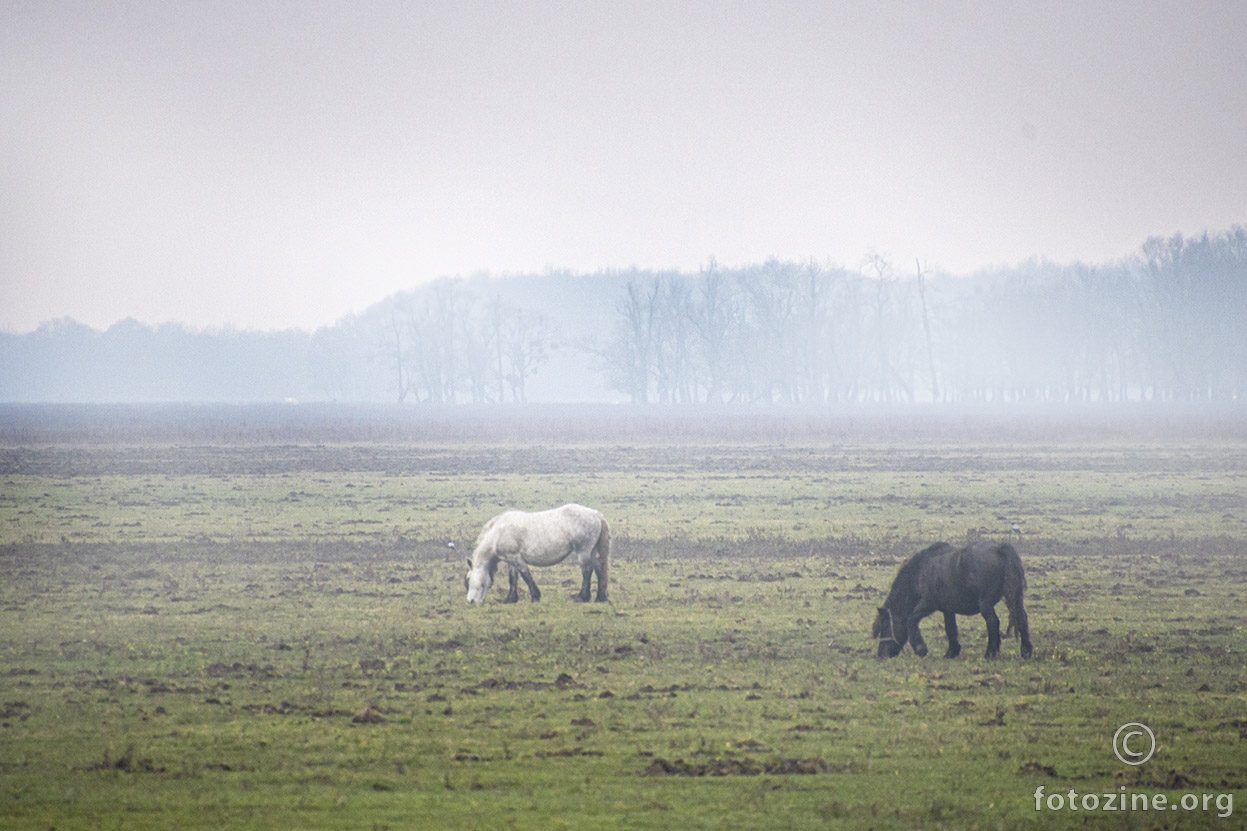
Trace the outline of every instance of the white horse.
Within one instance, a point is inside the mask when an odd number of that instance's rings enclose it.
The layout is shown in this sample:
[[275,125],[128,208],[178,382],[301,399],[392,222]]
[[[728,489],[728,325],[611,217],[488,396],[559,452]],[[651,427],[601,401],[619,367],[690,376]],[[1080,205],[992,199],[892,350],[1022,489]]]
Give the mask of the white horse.
[[595,602],[607,601],[608,571],[611,535],[608,524],[600,512],[577,504],[569,504],[555,509],[532,513],[514,510],[497,515],[486,523],[478,537],[472,557],[467,560],[469,569],[466,581],[468,603],[482,603],[491,586],[499,561],[508,565],[510,589],[504,602],[518,602],[517,574],[527,584],[531,600],[539,601],[541,594],[532,577],[528,566],[552,566],[572,556],[582,569],[583,585],[575,600],[589,602],[591,579],[596,572],[598,580]]

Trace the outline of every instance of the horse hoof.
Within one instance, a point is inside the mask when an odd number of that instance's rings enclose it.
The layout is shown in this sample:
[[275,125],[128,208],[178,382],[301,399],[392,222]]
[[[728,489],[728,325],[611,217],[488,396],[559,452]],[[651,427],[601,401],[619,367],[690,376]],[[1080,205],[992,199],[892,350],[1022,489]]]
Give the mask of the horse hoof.
[[915,654],[919,657],[924,657],[928,654],[928,650],[925,645],[921,645],[914,648]]
[[950,650],[945,653],[944,658],[947,659],[955,659],[959,656],[960,650]]
[[594,598],[594,602],[601,603],[608,602],[608,597],[600,595]]
[[1033,647],[1029,644],[1023,644],[1021,651],[1021,656],[1024,658],[1030,658],[1033,653]]
[[509,597],[504,598],[501,602],[505,604],[513,604],[518,602],[518,597],[513,597],[507,596]]

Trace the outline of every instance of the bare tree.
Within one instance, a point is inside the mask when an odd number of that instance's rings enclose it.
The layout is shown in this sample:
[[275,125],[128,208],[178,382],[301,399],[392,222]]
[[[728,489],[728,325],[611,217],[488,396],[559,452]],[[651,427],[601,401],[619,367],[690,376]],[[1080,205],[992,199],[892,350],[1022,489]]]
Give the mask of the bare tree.
[[431,385],[435,385],[434,401],[455,404],[457,387],[461,375],[460,350],[459,338],[460,322],[469,316],[472,297],[462,286],[462,280],[442,278],[431,284],[427,293],[429,300],[429,327],[427,332],[430,349],[436,356],[436,372],[432,373],[430,379]]
[[894,276],[890,262],[878,252],[872,251],[866,256],[865,265],[874,281],[874,323],[877,348],[876,356],[877,362],[876,368],[879,400],[891,402],[892,398],[892,388],[891,381],[892,369],[889,357],[889,308],[891,301],[891,290]]
[[741,352],[740,359],[749,399],[771,402],[778,387],[782,399],[791,400],[791,326],[795,303],[795,282],[790,268],[772,258],[760,267],[748,269],[741,275],[739,283],[743,292],[746,325],[742,334],[744,348]]
[[499,296],[495,296],[490,299],[488,307],[488,321],[490,337],[493,346],[496,371],[496,378],[498,393],[498,402],[502,404],[505,400],[504,340],[503,335],[503,327],[507,310],[505,302]]
[[527,379],[535,374],[548,360],[550,350],[554,347],[550,329],[543,316],[520,309],[513,309],[505,316],[502,332],[502,350],[507,360],[506,379],[511,388],[513,401],[527,403]]
[[825,401],[829,394],[829,387],[834,365],[834,340],[832,334],[831,304],[835,283],[835,274],[811,258],[801,269],[798,305],[800,326],[797,336],[796,356],[799,378],[798,397],[807,401]]
[[624,301],[616,308],[620,317],[611,342],[599,355],[607,369],[608,382],[615,388],[627,393],[633,403],[647,403],[649,399],[649,379],[654,339],[655,320],[660,284],[656,278],[648,288],[644,288],[635,280],[629,280],[626,285]]
[[918,292],[921,306],[921,315],[925,338],[932,394],[932,398],[936,401],[940,400],[939,382],[937,375],[928,309],[926,299],[925,285],[922,264],[915,258],[917,273]]
[[706,401],[712,403],[721,403],[727,374],[726,364],[730,351],[730,344],[737,317],[737,303],[732,296],[728,279],[719,268],[714,257],[710,257],[706,265],[700,270],[697,298],[690,298],[689,317],[696,334],[697,353],[705,370],[707,380]]
[[403,404],[412,388],[412,381],[406,361],[412,345],[411,340],[413,325],[411,308],[406,299],[399,297],[391,303],[386,317],[383,335],[383,350],[391,364],[394,376],[397,403]]
[[665,275],[655,279],[657,291],[652,298],[655,304],[650,354],[657,398],[662,403],[690,403],[696,401],[696,371],[693,352],[692,289],[687,279],[679,275]]
[[467,384],[474,404],[490,403],[494,377],[492,362],[495,351],[495,333],[490,320],[486,315],[477,312],[475,298],[473,298],[470,313],[463,316],[459,321],[459,330],[458,335],[461,345],[459,349],[464,379]]

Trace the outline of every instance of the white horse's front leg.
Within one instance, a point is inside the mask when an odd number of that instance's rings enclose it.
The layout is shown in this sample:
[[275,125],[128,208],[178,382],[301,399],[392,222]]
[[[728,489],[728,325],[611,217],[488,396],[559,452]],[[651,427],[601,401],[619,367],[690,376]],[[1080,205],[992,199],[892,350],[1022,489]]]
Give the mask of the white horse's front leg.
[[[541,600],[541,592],[531,575],[528,565],[521,561],[516,569],[528,588],[531,601],[535,602]],[[512,591],[515,592],[514,581]]]
[[518,602],[518,579],[517,574],[518,570],[516,566],[508,561],[507,566],[509,585],[509,590],[507,596],[503,599],[502,603],[514,603]]

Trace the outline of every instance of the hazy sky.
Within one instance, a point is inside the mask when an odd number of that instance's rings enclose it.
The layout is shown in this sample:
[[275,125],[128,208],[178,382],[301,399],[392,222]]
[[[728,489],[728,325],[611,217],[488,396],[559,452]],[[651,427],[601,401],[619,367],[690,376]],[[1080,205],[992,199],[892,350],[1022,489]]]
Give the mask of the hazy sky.
[[1034,256],[1100,262],[1131,254],[1147,236],[1220,230],[1247,221],[1247,2],[1010,2],[503,3],[0,0],[0,327],[19,332],[64,315],[102,328],[121,318],[254,328],[315,327],[439,275],[639,266],[694,270],[712,254],[725,264],[812,257],[856,268],[873,248],[907,271],[916,257],[955,273]]

